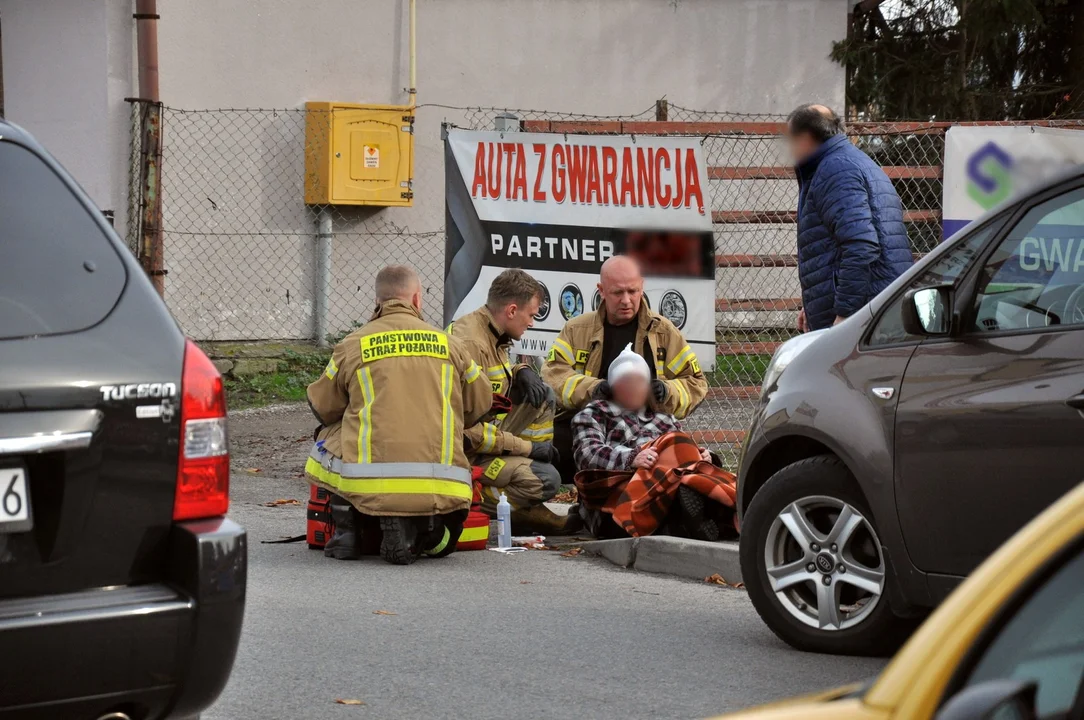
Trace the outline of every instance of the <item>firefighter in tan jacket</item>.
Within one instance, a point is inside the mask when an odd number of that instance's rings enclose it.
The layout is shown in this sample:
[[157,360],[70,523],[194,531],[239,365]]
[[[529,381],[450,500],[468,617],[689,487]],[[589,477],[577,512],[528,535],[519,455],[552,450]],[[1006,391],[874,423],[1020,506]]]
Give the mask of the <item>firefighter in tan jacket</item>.
[[654,312],[642,301],[643,279],[636,261],[624,256],[614,256],[602,265],[598,287],[602,301],[598,311],[583,314],[568,321],[553,343],[542,371],[542,377],[557,395],[560,410],[555,421],[555,446],[561,458],[559,469],[565,478],[571,478],[577,471],[572,461],[571,418],[595,396],[606,396],[608,389],[605,379],[610,364],[629,342],[644,357],[652,371],[652,398],[655,409],[682,419],[695,409],[707,393],[707,383],[695,354],[680,332],[669,320]]
[[479,362],[494,394],[508,396],[513,406],[509,412],[467,428],[466,441],[472,464],[482,469],[482,509],[494,517],[500,494],[504,493],[513,510],[511,518],[513,530],[518,533],[540,532],[551,534],[566,532],[566,519],[556,515],[542,504],[555,495],[560,485],[560,477],[554,465],[558,458],[552,444],[555,395],[529,364],[510,365],[509,347],[532,326],[544,293],[542,286],[525,271],[510,268],[497,276],[490,285],[486,305],[454,322],[446,328],[450,334],[465,341],[473,359]]
[[382,269],[376,279],[377,310],[369,323],[344,338],[336,347],[323,375],[308,387],[308,400],[321,425],[305,470],[311,482],[331,491],[335,533],[325,548],[326,556],[355,560],[361,553],[361,515],[380,520],[367,524],[367,532],[378,524],[381,532],[380,553],[389,562],[408,565],[423,551],[438,557],[452,553],[472,498],[471,470],[462,444],[463,430],[477,423],[492,406],[492,394],[481,369],[460,342],[423,321],[420,316],[422,288],[415,271],[399,265]]

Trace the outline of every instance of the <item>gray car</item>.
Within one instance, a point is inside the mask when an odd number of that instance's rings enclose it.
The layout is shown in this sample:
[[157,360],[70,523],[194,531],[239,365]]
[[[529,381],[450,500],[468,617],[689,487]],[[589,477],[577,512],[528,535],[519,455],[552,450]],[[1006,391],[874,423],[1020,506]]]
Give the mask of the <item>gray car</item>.
[[937,248],[859,312],[836,327],[799,336],[780,347],[767,370],[760,399],[742,449],[738,491],[742,571],[751,599],[763,619],[777,635],[800,650],[874,655],[891,651],[915,624],[1005,539],[1081,480],[1084,453],[1084,169],[1072,175],[1047,184],[976,221]]

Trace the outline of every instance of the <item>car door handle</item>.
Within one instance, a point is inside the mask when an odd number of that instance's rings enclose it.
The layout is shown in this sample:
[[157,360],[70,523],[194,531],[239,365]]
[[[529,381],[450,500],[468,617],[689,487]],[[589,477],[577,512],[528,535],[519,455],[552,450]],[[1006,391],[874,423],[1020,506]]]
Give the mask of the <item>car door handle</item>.
[[1084,393],[1080,393],[1067,399],[1065,402],[1069,406],[1079,410],[1084,410]]

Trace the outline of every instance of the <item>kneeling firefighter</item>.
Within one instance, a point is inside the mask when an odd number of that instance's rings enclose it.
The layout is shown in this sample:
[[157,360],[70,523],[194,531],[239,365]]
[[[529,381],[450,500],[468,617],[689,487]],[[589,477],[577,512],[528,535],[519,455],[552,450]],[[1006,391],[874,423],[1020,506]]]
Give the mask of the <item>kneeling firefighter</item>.
[[323,549],[327,557],[356,560],[362,553],[362,544],[375,545],[373,534],[379,533],[379,553],[387,562],[410,565],[422,552],[440,558],[453,552],[472,498],[471,470],[463,449],[463,428],[474,425],[492,406],[492,393],[480,366],[472,360],[460,341],[421,320],[422,288],[416,272],[405,266],[388,266],[377,274],[375,291],[378,307],[370,322],[346,337],[336,347],[323,375],[308,387],[308,401],[321,425],[305,470],[311,482],[332,491],[331,512],[336,531]]
[[494,517],[500,494],[504,492],[512,509],[511,521],[513,533],[567,534],[579,529],[579,516],[560,517],[543,504],[557,494],[561,478],[554,465],[559,458],[552,444],[555,395],[528,364],[510,365],[509,350],[513,341],[519,340],[532,325],[546,291],[541,284],[522,269],[509,269],[500,273],[491,283],[485,305],[448,326],[447,331],[463,341],[473,358],[482,365],[493,393],[510,399],[511,409],[466,430],[467,451],[473,465],[481,469],[481,510]]

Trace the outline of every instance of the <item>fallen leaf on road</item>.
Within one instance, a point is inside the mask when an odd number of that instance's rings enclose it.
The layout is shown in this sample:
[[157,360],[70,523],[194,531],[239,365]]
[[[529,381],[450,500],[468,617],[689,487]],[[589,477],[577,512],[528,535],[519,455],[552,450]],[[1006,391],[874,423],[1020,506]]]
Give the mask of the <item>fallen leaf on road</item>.
[[731,584],[723,577],[717,573],[704,578],[705,583],[720,585],[740,589],[745,587],[744,582],[739,582]]
[[579,555],[583,552],[582,548],[576,547],[570,549],[566,552],[561,554],[561,557],[574,557]]
[[531,584],[532,581],[520,581],[520,584]]
[[372,612],[375,615],[394,616],[398,614],[390,611],[382,610],[376,610]]
[[265,507],[274,507],[286,505],[300,505],[300,501],[296,499],[277,499],[272,501],[260,504]]
[[360,706],[365,704],[364,702],[358,699],[340,699],[335,700],[335,704]]
[[256,474],[261,472],[261,468],[246,468],[245,471],[251,474]]

